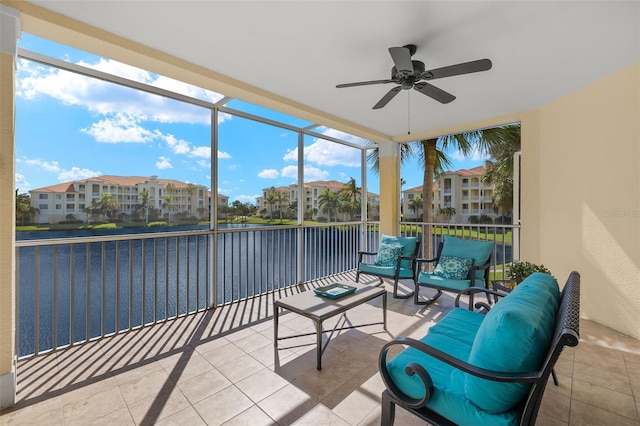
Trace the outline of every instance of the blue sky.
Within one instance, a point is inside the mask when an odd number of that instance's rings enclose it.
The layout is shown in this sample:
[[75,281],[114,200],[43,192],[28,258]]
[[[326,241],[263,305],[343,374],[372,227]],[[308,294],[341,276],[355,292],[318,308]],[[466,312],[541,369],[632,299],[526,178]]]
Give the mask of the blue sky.
[[[16,81],[16,188],[22,193],[32,189],[100,175],[150,175],[211,186],[210,111],[204,108],[111,84],[20,59]],[[265,187],[289,185],[297,181],[297,133],[235,116],[222,114],[219,129],[218,192],[229,196],[231,201],[254,202]],[[219,100],[220,95],[119,63],[28,35],[24,33],[18,45],[22,48],[212,102]],[[308,136],[304,139],[305,181],[334,179],[345,182],[353,176],[360,186],[360,150]],[[301,127],[310,123],[233,99],[229,107]],[[401,175],[406,181],[405,189],[422,184],[422,172],[417,163],[413,161],[403,167]],[[483,164],[483,158],[465,159],[453,151],[454,169],[469,168]],[[378,192],[377,175],[368,172],[368,188],[370,192]],[[346,137],[337,130],[318,128],[316,132],[336,137]],[[347,139],[358,143],[358,138],[347,135]]]

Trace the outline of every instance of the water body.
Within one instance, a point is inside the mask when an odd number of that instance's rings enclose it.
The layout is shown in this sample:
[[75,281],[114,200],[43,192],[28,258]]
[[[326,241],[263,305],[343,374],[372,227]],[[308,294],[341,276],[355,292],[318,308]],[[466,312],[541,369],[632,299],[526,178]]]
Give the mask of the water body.
[[[296,284],[298,275],[298,232],[304,232],[304,281],[355,268],[357,263],[356,247],[361,247],[357,225],[331,228],[273,229],[249,225],[228,225],[223,228],[243,228],[248,232],[217,233],[215,244],[216,256],[215,295],[209,277],[213,268],[213,235],[187,235],[183,236],[20,248],[17,268],[18,286],[18,311],[19,357],[39,352],[207,308],[214,303],[222,304]],[[131,229],[124,230],[78,231],[49,231],[46,238],[62,238],[86,236],[132,234]],[[42,232],[19,233],[17,240],[43,239]],[[186,231],[208,229],[199,226],[152,230],[157,231]],[[504,259],[511,260],[511,246],[503,254],[501,246],[497,246],[499,263]],[[369,233],[369,247],[376,247],[378,233]],[[139,233],[149,233],[144,227]]]

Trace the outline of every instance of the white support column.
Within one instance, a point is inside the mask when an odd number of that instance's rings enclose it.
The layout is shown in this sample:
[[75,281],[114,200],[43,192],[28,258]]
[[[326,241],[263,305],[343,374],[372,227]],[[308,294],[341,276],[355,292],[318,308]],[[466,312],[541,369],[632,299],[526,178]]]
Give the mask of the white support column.
[[14,96],[17,41],[21,35],[19,10],[0,4],[0,409],[13,406],[16,400],[16,385],[17,381],[16,362],[16,344],[15,340],[17,323],[16,318],[15,247],[14,241],[15,237],[15,101]]

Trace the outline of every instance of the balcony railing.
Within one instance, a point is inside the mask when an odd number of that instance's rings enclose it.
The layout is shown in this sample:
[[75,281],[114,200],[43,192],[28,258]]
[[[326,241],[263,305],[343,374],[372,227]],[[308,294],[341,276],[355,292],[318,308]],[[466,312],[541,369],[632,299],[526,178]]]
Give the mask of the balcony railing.
[[[355,268],[364,228],[362,223],[342,223],[305,227],[277,226],[259,227],[241,226],[208,230],[82,237],[17,241],[18,325],[19,356],[23,357],[69,346],[229,303],[289,287],[303,281],[335,274]],[[378,237],[371,235],[369,244]]]

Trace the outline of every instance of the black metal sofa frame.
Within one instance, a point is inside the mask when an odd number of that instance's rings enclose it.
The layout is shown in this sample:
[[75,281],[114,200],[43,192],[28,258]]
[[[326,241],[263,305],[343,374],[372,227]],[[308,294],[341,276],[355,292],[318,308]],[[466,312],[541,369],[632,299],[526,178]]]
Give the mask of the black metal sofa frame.
[[[577,345],[579,340],[580,282],[580,274],[574,271],[570,274],[561,294],[560,304],[556,313],[553,337],[543,364],[540,370],[527,373],[507,373],[483,369],[463,361],[420,341],[406,337],[399,337],[389,342],[382,348],[379,359],[379,369],[387,388],[382,394],[382,425],[393,425],[396,404],[423,420],[433,425],[456,425],[452,421],[425,407],[433,391],[429,374],[422,366],[414,363],[407,366],[406,370],[409,375],[417,374],[425,385],[425,397],[420,400],[412,399],[403,393],[393,382],[387,370],[387,355],[390,349],[399,345],[415,348],[468,374],[493,381],[516,383],[530,383],[531,387],[525,397],[518,402],[517,406],[521,411],[519,425],[535,425],[537,415],[548,379],[564,347]],[[461,294],[485,293],[492,294],[496,297],[504,297],[505,294],[477,287],[464,290],[455,300],[458,308]],[[475,307],[484,309],[488,307],[485,303],[477,303]],[[473,305],[468,308],[473,311]]]

